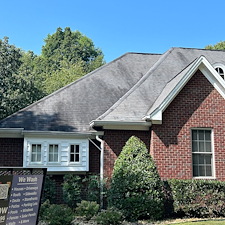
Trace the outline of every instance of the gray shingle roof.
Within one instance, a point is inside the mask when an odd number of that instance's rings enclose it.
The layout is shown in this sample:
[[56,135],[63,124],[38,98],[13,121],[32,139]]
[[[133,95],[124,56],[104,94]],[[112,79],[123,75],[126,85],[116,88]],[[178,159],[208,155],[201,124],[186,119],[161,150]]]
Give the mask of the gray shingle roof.
[[137,122],[142,121],[142,118],[157,107],[166,94],[170,91],[185,72],[190,64],[203,54],[211,64],[220,63],[225,63],[225,51],[177,48],[172,48],[162,55],[152,54],[128,53],[94,71],[80,79],[48,96],[20,111],[8,117],[0,122],[0,128],[24,128],[25,130],[46,131],[85,132],[90,130],[90,123],[93,120],[106,121],[124,121]]
[[[172,48],[163,55],[161,57],[137,84],[133,86],[131,90],[129,91],[118,101],[105,113],[98,118],[98,120],[107,121],[141,121],[143,117],[153,110],[151,108],[156,106],[159,103],[156,102],[159,97],[163,92],[167,92],[174,83],[171,81],[192,62],[203,54],[208,60],[212,65],[219,62],[224,63],[225,61],[225,51],[218,51],[195,49],[176,48]],[[162,95],[160,98],[162,99]]]
[[24,109],[23,109],[1,121],[0,122],[0,128],[24,128],[25,130],[48,131],[59,131],[84,132],[90,129],[89,123],[98,117],[114,104],[129,90],[135,85],[154,64],[160,57],[160,54],[148,54],[128,53],[107,64],[69,85],[61,89],[33,104]]

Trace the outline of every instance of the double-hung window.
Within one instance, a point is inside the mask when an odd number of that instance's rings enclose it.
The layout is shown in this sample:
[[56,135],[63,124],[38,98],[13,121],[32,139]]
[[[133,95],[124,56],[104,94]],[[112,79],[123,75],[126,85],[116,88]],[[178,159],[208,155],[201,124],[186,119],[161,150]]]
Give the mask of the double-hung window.
[[196,177],[212,177],[213,175],[213,158],[212,137],[212,130],[208,129],[193,129],[192,132],[192,149],[193,169],[193,176]]
[[49,147],[49,156],[48,161],[51,163],[55,163],[59,161],[59,145],[57,144],[50,144]]
[[41,161],[41,144],[32,144],[31,147],[31,162],[36,163],[42,162]]
[[80,160],[80,146],[76,144],[72,144],[74,145],[70,145],[70,162],[72,163],[81,161]]

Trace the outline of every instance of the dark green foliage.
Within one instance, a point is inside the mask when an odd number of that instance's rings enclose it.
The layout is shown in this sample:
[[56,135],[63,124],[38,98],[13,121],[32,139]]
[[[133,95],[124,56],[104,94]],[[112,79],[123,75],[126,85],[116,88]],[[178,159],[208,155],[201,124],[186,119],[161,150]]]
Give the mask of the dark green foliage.
[[172,193],[171,197],[172,196],[174,211],[178,216],[199,217],[212,217],[225,216],[225,182],[212,181],[208,180],[169,180],[168,183]]
[[100,212],[99,213],[95,218],[94,216],[94,220],[98,223],[96,224],[109,225],[118,225],[122,223],[123,219],[123,214],[119,211],[116,209],[110,208],[106,210],[103,210]]
[[45,178],[44,187],[43,191],[42,202],[46,202],[44,201],[49,200],[50,203],[55,203],[56,189],[56,184],[54,180],[52,179],[47,175]]
[[74,218],[74,214],[72,210],[72,209],[65,205],[61,205],[51,204],[47,200],[46,202],[42,204],[40,211],[40,220],[46,222],[47,222],[48,225],[70,225]]
[[131,137],[127,142],[115,163],[114,170],[112,178],[111,186],[108,198],[109,202],[109,206],[115,207],[122,211],[127,220],[135,220],[143,218],[146,219],[157,219],[161,217],[163,213],[163,204],[162,183],[161,181],[154,163],[145,145],[141,140],[136,137]]
[[82,179],[82,183],[84,188],[85,198],[88,201],[94,201],[98,203],[100,203],[100,177],[97,175],[89,175]]
[[97,202],[86,201],[82,200],[84,201],[81,201],[81,203],[78,203],[76,208],[75,211],[76,215],[80,216],[85,217],[86,220],[89,220],[98,213],[99,209],[99,204],[95,203]]
[[79,203],[81,200],[81,190],[82,186],[81,183],[81,179],[79,176],[75,176],[71,174],[69,174],[64,176],[63,189],[63,196],[65,203],[67,203],[69,207],[74,208],[76,207],[77,203]]

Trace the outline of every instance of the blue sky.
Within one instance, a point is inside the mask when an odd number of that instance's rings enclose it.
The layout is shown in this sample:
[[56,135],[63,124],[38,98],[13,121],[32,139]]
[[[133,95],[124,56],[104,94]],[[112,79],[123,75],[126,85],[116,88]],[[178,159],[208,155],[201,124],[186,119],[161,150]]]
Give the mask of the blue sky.
[[9,42],[24,50],[31,50],[40,55],[42,45],[47,35],[55,32],[58,27],[64,28],[69,26],[73,31],[78,30],[85,35],[92,39],[96,46],[102,50],[105,56],[105,60],[108,62],[118,57],[127,52],[137,52],[162,53],[172,47],[180,47],[203,48],[209,44],[215,44],[225,39],[225,18],[224,14],[225,0],[157,0],[71,0],[0,0],[0,40],[5,36],[9,37]]

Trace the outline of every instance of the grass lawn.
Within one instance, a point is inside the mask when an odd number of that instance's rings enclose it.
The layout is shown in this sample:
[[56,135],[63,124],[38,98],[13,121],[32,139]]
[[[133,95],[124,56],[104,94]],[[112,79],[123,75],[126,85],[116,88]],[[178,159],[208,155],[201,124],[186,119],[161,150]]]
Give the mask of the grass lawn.
[[193,219],[181,219],[167,220],[155,223],[152,224],[161,225],[206,225],[204,224],[209,225],[225,225],[225,218],[221,218],[209,219],[197,219],[191,218]]
[[215,225],[223,225],[221,224],[225,225],[225,220],[211,220],[207,221],[201,221],[197,222],[197,221],[188,222],[180,223],[176,223],[176,225],[180,225],[178,224],[183,225],[203,225],[208,224],[212,225],[210,224]]

